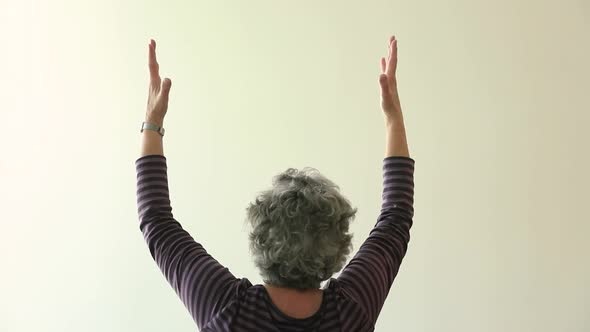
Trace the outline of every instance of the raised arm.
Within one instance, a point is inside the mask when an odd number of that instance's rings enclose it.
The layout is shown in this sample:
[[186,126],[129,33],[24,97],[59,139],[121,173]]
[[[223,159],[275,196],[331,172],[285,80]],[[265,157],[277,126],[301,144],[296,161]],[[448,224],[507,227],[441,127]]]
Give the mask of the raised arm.
[[[141,156],[135,162],[137,177],[137,209],[139,217],[139,227],[149,248],[150,253],[167,280],[190,313],[200,330],[236,294],[239,281],[232,273],[209,254],[181,225],[173,216],[170,202],[167,169],[167,161],[163,154],[162,137],[157,131],[145,130],[142,134]],[[151,40],[149,49],[150,86],[146,121],[162,126],[167,107],[170,80],[166,78],[162,84],[158,71],[158,64],[155,57],[155,41]]]
[[375,323],[399,269],[410,239],[409,231],[413,222],[413,206],[414,184],[413,180],[414,166],[414,160],[409,157],[405,131],[397,89],[397,83],[395,77],[395,72],[397,61],[397,41],[393,36],[389,42],[389,56],[387,62],[381,58],[382,72],[380,76],[382,109],[385,115],[386,131],[386,153],[383,163],[383,181],[382,208],[376,224],[355,255],[337,278],[345,291],[365,312],[369,321]]
[[199,328],[203,328],[212,317],[229,302],[236,293],[239,286],[239,280],[233,274],[206,251],[204,247],[189,234],[173,216],[169,196],[166,158],[161,155],[148,155],[138,158],[135,163],[137,174],[137,206],[139,218],[139,226],[152,257],[169,283],[185,306]]

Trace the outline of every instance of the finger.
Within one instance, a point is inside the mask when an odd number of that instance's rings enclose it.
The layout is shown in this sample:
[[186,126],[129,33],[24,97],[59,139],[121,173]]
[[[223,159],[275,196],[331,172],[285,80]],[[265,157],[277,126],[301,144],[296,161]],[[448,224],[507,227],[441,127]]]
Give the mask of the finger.
[[388,42],[388,53],[387,60],[385,60],[386,63],[384,72],[387,72],[387,68],[389,68],[389,64],[391,60],[392,48],[392,43],[395,39],[395,36],[391,36]]
[[391,57],[391,49],[392,41],[395,40],[395,36],[394,36],[390,37],[390,38],[388,42],[388,54],[387,61],[388,63]]
[[159,74],[159,65],[157,62],[155,50],[156,45],[154,40],[150,38],[149,51],[148,61],[148,65],[150,72],[150,83],[153,88],[159,89],[161,81]]
[[159,74],[159,65],[157,61],[155,49],[156,45],[154,40],[150,38],[149,51],[149,56],[148,63],[150,71],[150,80],[152,88],[159,89],[161,81]]
[[389,43],[388,46],[388,52],[387,61],[388,63],[391,56],[391,43]]
[[386,61],[384,57],[381,57],[381,72],[384,73],[386,72]]
[[397,40],[393,38],[392,37],[391,47],[390,45],[391,50],[391,54],[387,64],[387,69],[386,74],[390,77],[394,77],[397,63]]
[[387,44],[388,49],[388,53],[387,60],[388,62],[391,56],[391,42],[392,42],[391,38],[390,38]]

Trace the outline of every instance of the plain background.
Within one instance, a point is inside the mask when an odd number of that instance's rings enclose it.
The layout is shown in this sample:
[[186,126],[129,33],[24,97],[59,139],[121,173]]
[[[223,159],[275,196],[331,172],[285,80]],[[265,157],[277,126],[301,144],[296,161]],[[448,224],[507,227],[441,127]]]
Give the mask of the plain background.
[[148,83],[148,39],[155,38],[162,76],[173,79],[164,142],[174,216],[205,248],[237,276],[261,282],[248,253],[245,208],[258,192],[270,186],[272,177],[290,167],[312,166],[337,183],[359,212],[352,226],[355,253],[377,219],[381,200],[385,131],[379,100],[379,58],[387,54],[387,38],[394,33],[399,38],[399,86],[411,155],[415,160],[415,218],[409,250],[377,323],[377,331],[590,331],[589,169],[590,5],[588,1],[156,1],[0,1],[1,124],[1,230],[0,331],[195,331],[197,327],[154,263],[137,225],[135,164],[140,148],[140,125],[144,118]]

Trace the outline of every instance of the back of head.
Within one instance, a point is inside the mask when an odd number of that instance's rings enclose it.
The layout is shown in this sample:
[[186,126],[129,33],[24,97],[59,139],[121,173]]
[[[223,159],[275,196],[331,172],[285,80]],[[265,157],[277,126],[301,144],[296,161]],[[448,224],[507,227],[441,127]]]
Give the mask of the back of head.
[[321,282],[328,279],[343,267],[352,248],[352,234],[348,233],[350,221],[354,219],[357,209],[351,207],[350,202],[340,194],[338,186],[322,175],[314,168],[306,167],[301,170],[290,168],[273,178],[273,187],[261,192],[253,203],[247,207],[247,221],[253,226],[249,236],[251,253],[265,283],[275,286],[300,289],[319,288]]

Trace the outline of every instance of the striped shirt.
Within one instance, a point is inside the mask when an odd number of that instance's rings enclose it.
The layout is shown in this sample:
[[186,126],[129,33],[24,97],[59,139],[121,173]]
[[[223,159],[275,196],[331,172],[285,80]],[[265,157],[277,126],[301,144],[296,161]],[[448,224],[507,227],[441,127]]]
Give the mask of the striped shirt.
[[279,310],[272,301],[264,286],[260,284],[254,285],[246,278],[237,278],[230,271],[207,252],[205,248],[190,235],[173,216],[169,198],[166,157],[160,155],[145,155],[136,160],[137,184],[137,204],[139,219],[139,226],[153,259],[192,317],[200,331],[319,331],[323,332],[340,331],[374,331],[375,324],[407,249],[413,220],[414,170],[414,159],[407,157],[394,156],[383,159],[383,186],[381,211],[373,228],[354,256],[343,269],[337,278],[330,278],[323,288],[323,299],[319,310],[311,316],[303,319],[290,317]]

